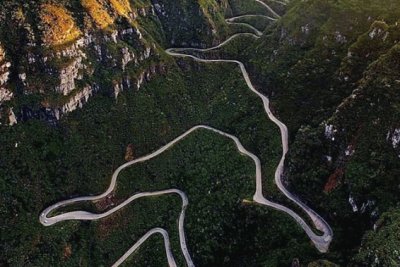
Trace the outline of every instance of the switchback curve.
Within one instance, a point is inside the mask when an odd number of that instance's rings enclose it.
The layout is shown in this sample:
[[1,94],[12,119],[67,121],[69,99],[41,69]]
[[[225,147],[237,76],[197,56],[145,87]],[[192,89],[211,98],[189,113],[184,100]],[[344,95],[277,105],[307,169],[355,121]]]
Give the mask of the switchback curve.
[[[45,209],[41,214],[39,218],[40,222],[45,226],[49,226],[62,221],[71,220],[97,220],[105,217],[124,207],[136,199],[144,197],[156,196],[166,194],[178,194],[182,200],[182,208],[178,223],[181,250],[189,267],[194,266],[186,244],[186,240],[184,230],[184,225],[185,211],[188,204],[188,200],[184,192],[177,189],[141,193],[133,195],[122,203],[110,210],[100,214],[95,214],[85,211],[75,211],[49,217],[50,213],[59,208],[74,203],[85,201],[93,201],[101,199],[107,196],[114,190],[119,173],[125,168],[137,163],[146,161],[162,153],[193,132],[198,129],[206,129],[229,138],[234,141],[239,151],[253,160],[256,167],[256,191],[253,197],[255,202],[280,210],[290,215],[305,231],[320,252],[326,252],[332,239],[333,234],[331,228],[321,217],[302,202],[285,188],[281,179],[285,157],[288,150],[288,140],[287,127],[274,116],[269,108],[269,99],[256,90],[252,84],[248,74],[243,63],[236,60],[208,60],[199,58],[188,54],[180,53],[189,50],[203,52],[218,49],[235,38],[242,36],[248,35],[258,38],[263,34],[251,25],[245,24],[254,31],[257,35],[248,33],[236,34],[232,36],[218,46],[206,49],[185,48],[175,49],[167,49],[166,53],[172,56],[179,57],[189,57],[199,62],[208,63],[214,63],[218,62],[229,63],[236,63],[240,68],[244,78],[249,89],[262,99],[265,110],[270,120],[274,122],[279,128],[281,132],[282,146],[282,157],[275,173],[275,181],[279,189],[290,199],[303,209],[309,216],[317,229],[323,232],[322,236],[316,235],[302,218],[296,213],[290,209],[282,205],[269,201],[263,196],[262,189],[262,173],[260,160],[253,154],[245,149],[237,137],[205,125],[199,125],[194,127],[156,151],[140,158],[126,163],[120,166],[113,174],[109,188],[102,194],[95,196],[80,197],[59,202]],[[168,234],[164,229],[158,228],[153,228],[142,237],[119,259],[115,262],[113,266],[118,266],[140,247],[149,237],[157,233],[163,236],[169,266],[175,267],[176,263],[172,253]],[[276,18],[281,17],[276,13],[266,4],[259,0],[255,0],[267,8]],[[226,20],[227,24],[233,24],[237,16]],[[266,16],[268,19],[275,20],[277,19]],[[243,15],[246,16],[259,16],[257,15]]]

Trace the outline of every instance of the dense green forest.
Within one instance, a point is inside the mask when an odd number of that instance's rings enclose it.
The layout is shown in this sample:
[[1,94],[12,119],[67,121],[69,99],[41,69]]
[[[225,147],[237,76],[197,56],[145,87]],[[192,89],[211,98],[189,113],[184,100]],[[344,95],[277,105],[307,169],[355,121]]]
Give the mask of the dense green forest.
[[[41,209],[56,200],[78,195],[100,193],[107,187],[112,171],[124,161],[126,146],[133,144],[135,157],[153,150],[192,126],[201,123],[206,123],[237,135],[249,149],[256,152],[263,160],[267,175],[271,175],[279,157],[280,148],[278,130],[264,117],[261,103],[247,89],[238,71],[232,66],[192,66],[188,63],[183,63],[188,70],[182,71],[179,67],[164,77],[157,78],[140,91],[125,94],[116,102],[107,96],[98,96],[83,110],[72,114],[60,122],[58,127],[50,126],[43,122],[28,122],[5,130],[2,136],[7,137],[2,156],[4,183],[4,203],[19,199],[12,205],[3,205],[4,213],[19,215],[13,218],[5,218],[5,225],[28,230],[20,232],[4,230],[4,252],[11,265],[20,265],[27,261],[35,266],[44,265],[49,261],[57,264],[66,247],[72,246],[74,252],[65,263],[73,265],[87,258],[99,263],[112,262],[139,236],[154,226],[165,226],[173,233],[177,231],[176,220],[180,211],[179,199],[163,196],[169,201],[141,200],[126,211],[109,219],[109,223],[117,221],[113,227],[105,227],[106,222],[92,223],[78,222],[62,223],[54,227],[46,228],[40,225],[37,216]],[[242,199],[251,199],[254,189],[254,164],[238,154],[232,143],[201,130],[158,159],[123,173],[115,193],[115,203],[136,192],[168,188],[176,186],[188,193],[190,201],[186,227],[195,260],[203,265],[236,264],[241,266],[241,261],[253,261],[290,262],[296,251],[292,250],[292,257],[286,257],[278,253],[274,258],[262,252],[265,246],[251,245],[248,239],[257,238],[271,248],[280,243],[280,250],[285,250],[286,242],[300,242],[308,253],[315,254],[306,237],[286,215],[261,207],[243,205]],[[259,254],[260,260],[241,249],[243,242],[249,243],[249,251]],[[162,258],[155,258],[161,265],[166,260],[162,252]],[[147,253],[138,253],[138,257],[149,258]],[[152,217],[147,216],[150,210],[158,211]],[[265,190],[270,194],[277,189],[269,187]],[[198,88],[193,90],[191,84],[199,84]],[[5,151],[12,151],[13,156],[7,155]],[[204,77],[211,79],[204,83]],[[181,84],[178,92],[178,80]],[[122,241],[118,238],[129,238]],[[98,244],[99,239],[105,242]],[[254,231],[253,236],[247,234]],[[111,236],[106,239],[102,235]]]
[[[243,61],[258,89],[270,97],[272,110],[290,129],[290,149],[285,164],[285,181],[291,190],[326,219],[335,232],[329,252],[323,255],[317,251],[301,228],[288,215],[251,202],[255,187],[254,163],[239,153],[232,141],[204,130],[197,131],[157,158],[131,167],[121,173],[115,192],[107,200],[68,207],[68,211],[82,209],[98,212],[107,210],[138,192],[178,188],[187,194],[189,203],[184,224],[189,250],[197,266],[399,266],[400,146],[400,4],[395,0],[294,0],[285,5],[274,1],[264,0],[282,17],[276,21],[254,18],[242,19],[265,33],[261,38],[240,37],[218,50],[195,54],[200,57],[235,59]],[[49,92],[18,92],[23,83],[11,82],[16,98],[1,105],[6,108],[13,106],[18,118],[24,119],[14,126],[0,125],[0,266],[109,266],[151,228],[161,227],[169,231],[173,252],[180,267],[186,265],[180,249],[177,223],[182,203],[178,195],[143,198],[102,220],[89,222],[69,221],[44,228],[37,219],[44,208],[63,199],[101,193],[107,188],[113,171],[124,162],[152,152],[197,124],[206,124],[237,136],[247,149],[259,157],[262,163],[265,197],[303,213],[280,193],[273,181],[273,175],[281,155],[280,130],[266,117],[261,100],[249,91],[237,66],[223,63],[201,64],[189,59],[172,59],[162,50],[173,45],[202,47],[220,42],[231,33],[244,32],[246,28],[225,24],[222,18],[246,14],[272,15],[255,1],[241,0],[219,1],[200,1],[182,0],[175,3],[171,1],[141,1],[130,4],[140,9],[161,2],[171,17],[148,16],[137,19],[145,40],[135,48],[136,39],[105,45],[115,58],[126,43],[138,54],[154,41],[157,52],[139,65],[127,65],[129,75],[134,78],[147,67],[161,63],[164,70],[145,82],[140,89],[125,90],[115,98],[109,92],[115,81],[124,77],[125,72],[109,65],[113,58],[98,62],[93,51],[87,53],[87,61],[93,62],[94,73],[84,75],[85,82],[98,83],[100,88],[83,107],[65,115],[58,121],[41,116],[26,117],[20,110],[37,105],[49,97],[57,103],[66,99]],[[153,235],[124,265],[129,266],[167,266],[162,237]],[[28,73],[40,70],[18,56],[21,50],[14,50],[26,39],[16,38],[10,27],[0,27],[0,37],[10,36],[10,42],[3,42],[6,50]],[[35,12],[38,4],[6,1],[2,4],[5,11],[23,5],[32,24],[39,19]],[[83,14],[83,5],[78,1],[61,1],[75,18]],[[42,73],[37,86],[47,88],[49,81]],[[75,20],[81,32],[88,27],[86,20]],[[134,22],[116,19],[117,28]],[[212,36],[209,26],[218,34]],[[55,61],[57,67],[66,63]]]

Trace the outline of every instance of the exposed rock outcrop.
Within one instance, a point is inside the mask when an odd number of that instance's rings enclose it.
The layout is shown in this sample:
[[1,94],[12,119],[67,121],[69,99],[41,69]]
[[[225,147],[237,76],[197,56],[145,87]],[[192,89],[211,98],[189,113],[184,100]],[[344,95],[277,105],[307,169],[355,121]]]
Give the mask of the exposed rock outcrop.
[[133,83],[134,87],[133,89],[139,90],[145,82],[149,82],[151,79],[157,75],[161,75],[166,73],[167,69],[166,65],[162,64],[158,64],[156,65],[152,65],[146,69],[140,72],[140,74],[136,76],[132,79],[131,77],[126,77],[124,80],[120,81],[114,81],[113,90],[113,94],[115,98],[117,98],[119,94],[125,90],[130,89],[131,89]]
[[11,67],[11,63],[6,61],[5,54],[5,52],[0,43],[0,105],[5,101],[11,100],[13,96],[13,93],[7,89],[7,83],[9,79],[10,73],[9,68]]
[[85,67],[82,63],[82,57],[76,57],[66,68],[62,69],[59,77],[60,81],[60,85],[55,88],[56,92],[59,93],[63,94],[65,96],[72,92],[76,87],[75,84],[75,79],[82,79],[82,75],[79,75],[79,71]]
[[[150,47],[148,40],[145,40],[140,30],[137,26],[131,25],[129,27],[117,28],[110,32],[106,32],[99,34],[94,31],[87,31],[76,40],[62,47],[62,49],[50,49],[43,60],[49,75],[58,74],[58,84],[54,88],[54,92],[67,98],[61,106],[46,102],[46,112],[53,116],[58,120],[63,114],[70,112],[82,107],[94,93],[98,91],[100,87],[99,85],[92,86],[85,84],[87,78],[92,76],[101,69],[109,68],[114,69],[112,74],[122,74],[126,72],[128,64],[133,63],[132,68],[140,68],[142,62],[148,59],[153,55],[158,55],[156,45],[153,43]],[[150,72],[155,69],[150,67],[150,70],[140,73],[137,78],[127,74],[123,75],[127,78],[122,79],[118,78],[117,82],[113,82],[113,87],[114,95],[116,96],[125,89],[130,87],[132,83],[136,84],[138,89],[143,82],[145,74],[149,80]],[[129,9],[129,13],[122,10],[117,1],[113,1],[113,5],[119,7],[118,14],[125,14],[127,18],[131,19],[137,17],[135,12]],[[89,13],[93,20],[95,15],[93,9]],[[146,15],[146,11],[140,11],[139,14]],[[44,45],[52,45],[48,42],[44,42]],[[132,51],[132,44],[137,50]],[[116,50],[115,47],[122,47]]]
[[10,109],[9,110],[9,115],[8,120],[9,118],[9,125],[12,126],[16,124],[17,124],[17,120],[12,108]]
[[0,119],[2,119],[2,117],[6,118],[5,122],[9,125],[11,126],[17,124],[17,120],[12,108],[6,108],[2,105],[7,101],[9,101],[13,98],[14,94],[7,88],[8,80],[9,82],[10,72],[11,62],[7,62],[5,52],[0,42]]
[[[117,97],[121,92],[130,88],[138,89],[158,73],[163,73],[167,64],[160,45],[170,43],[172,39],[178,43],[186,44],[193,36],[202,37],[210,35],[210,25],[215,26],[213,14],[209,14],[210,10],[220,10],[216,3],[201,3],[196,3],[186,7],[177,2],[160,4],[156,1],[145,0],[140,3],[124,0],[79,0],[77,5],[56,2],[40,1],[23,4],[16,3],[0,10],[0,31],[6,20],[15,33],[12,44],[0,37],[0,41],[8,42],[5,50],[10,49],[8,62],[5,61],[5,53],[0,43],[0,104],[15,97],[13,91],[18,92],[18,97],[35,99],[36,103],[21,101],[19,102],[31,104],[13,107],[13,118],[23,121],[33,117],[51,121],[58,120],[62,115],[82,107],[93,94],[101,90]],[[201,38],[194,38],[193,45],[202,47]],[[158,29],[149,24],[149,19],[163,26]],[[6,86],[12,78],[13,92]],[[8,108],[3,111],[3,118],[8,116]],[[8,29],[0,32],[13,33]],[[172,28],[175,24],[179,25],[178,29]],[[0,8],[4,5],[0,3]]]
[[392,131],[389,131],[386,138],[387,140],[392,146],[397,152],[398,150],[398,155],[400,158],[400,128],[397,128]]
[[61,115],[71,112],[77,109],[78,108],[82,108],[82,107],[96,91],[100,88],[96,84],[92,86],[87,86],[85,87],[74,95],[70,97],[68,102],[64,104],[60,107],[50,108],[48,110],[49,112],[54,114],[54,117],[58,120],[60,119]]

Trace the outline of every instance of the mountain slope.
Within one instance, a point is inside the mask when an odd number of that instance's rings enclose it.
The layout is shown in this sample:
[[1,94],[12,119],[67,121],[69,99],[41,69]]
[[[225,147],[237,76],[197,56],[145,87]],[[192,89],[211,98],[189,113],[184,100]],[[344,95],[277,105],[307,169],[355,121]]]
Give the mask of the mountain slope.
[[[235,0],[223,1],[180,1],[75,0],[71,1],[5,1],[0,4],[0,99],[1,106],[0,151],[1,221],[0,265],[11,266],[78,266],[98,266],[112,263],[151,227],[163,227],[170,233],[172,249],[179,264],[183,264],[176,224],[180,202],[171,196],[140,201],[100,222],[65,222],[50,228],[41,226],[37,219],[42,209],[62,199],[103,192],[114,169],[128,160],[151,152],[196,124],[207,124],[237,136],[248,149],[260,157],[265,175],[265,192],[269,199],[296,209],[276,188],[271,178],[279,160],[281,149],[279,130],[265,116],[261,103],[247,88],[238,69],[230,64],[198,64],[189,59],[173,59],[163,52],[169,46],[207,47],[220,42],[230,33],[247,29],[223,23],[223,13],[229,17],[244,14],[275,15],[256,2]],[[318,253],[300,227],[287,215],[252,204],[254,167],[237,153],[232,144],[210,134],[199,132],[157,160],[133,168],[122,174],[117,190],[105,201],[74,207],[98,213],[117,205],[134,193],[176,187],[188,193],[190,203],[185,227],[190,251],[197,266],[342,266],[398,266],[398,211],[400,203],[400,90],[399,3],[395,0],[295,0],[288,2],[265,0],[281,17],[275,21],[267,18],[244,18],[265,33],[260,39],[243,37],[234,39],[219,50],[199,53],[201,57],[238,59],[244,62],[259,90],[270,96],[273,112],[288,126],[290,135],[289,153],[286,158],[285,182],[288,188],[319,213],[332,227],[335,236],[327,254]],[[128,261],[138,266],[160,266],[166,263],[162,240],[153,237]]]
[[[266,30],[270,35],[251,47],[247,56],[242,57],[259,81],[259,87],[271,96],[276,112],[288,126],[291,132],[292,145],[287,160],[287,179],[293,191],[324,214],[334,228],[335,236],[331,253],[343,253],[334,261],[346,266],[355,254],[365,231],[372,228],[379,215],[399,205],[399,150],[398,126],[400,122],[399,45],[399,25],[400,4],[395,1],[293,1],[284,17],[274,26]],[[375,266],[387,266],[381,262]],[[364,262],[366,267],[373,262]]]
[[80,1],[37,1],[33,2],[3,1],[1,5],[0,49],[1,79],[1,100],[3,123],[15,123],[15,119],[20,122],[35,117],[51,121],[58,120],[62,114],[68,113],[80,107],[100,90],[116,97],[124,89],[139,89],[142,83],[158,73],[163,73],[170,61],[163,54],[162,46],[186,44],[202,46],[219,38],[223,33],[217,32],[217,26],[223,25],[222,15],[225,9],[213,1],[209,2],[185,1],[167,1],[163,2],[115,0],[110,1],[96,0],[84,0]]

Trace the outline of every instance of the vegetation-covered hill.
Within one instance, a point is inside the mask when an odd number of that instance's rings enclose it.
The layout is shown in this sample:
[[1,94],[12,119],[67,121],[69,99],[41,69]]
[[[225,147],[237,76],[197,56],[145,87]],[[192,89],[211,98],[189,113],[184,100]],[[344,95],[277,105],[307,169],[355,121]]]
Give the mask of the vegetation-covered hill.
[[[293,1],[284,17],[275,25],[267,30],[269,35],[249,48],[247,58],[248,65],[259,82],[260,88],[271,96],[276,112],[291,130],[291,149],[286,163],[288,179],[291,189],[325,215],[334,228],[335,236],[331,251],[342,251],[342,255],[335,262],[342,265],[354,264],[358,266],[397,266],[400,262],[395,241],[387,245],[383,239],[372,241],[372,233],[363,238],[365,231],[373,229],[377,219],[384,213],[398,209],[400,204],[400,155],[399,151],[400,95],[400,45],[400,3],[396,1],[314,1]],[[378,243],[370,247],[364,244],[363,249],[359,252],[360,239]],[[398,240],[398,236],[392,231],[393,240]],[[353,263],[354,254],[357,260]]]
[[49,121],[56,121],[63,115],[82,107],[90,98],[100,90],[106,92],[111,96],[117,97],[122,90],[139,89],[143,83],[166,71],[171,60],[164,56],[163,48],[171,45],[178,46],[184,45],[199,46],[209,45],[226,34],[226,29],[223,24],[223,16],[226,4],[212,1],[166,1],[90,0],[56,1],[47,0],[35,1],[21,1],[7,0],[0,3],[0,100],[1,110],[0,115],[2,124],[14,124],[19,121],[25,121],[31,118],[40,118]]
[[[146,232],[153,227],[164,227],[170,232],[173,251],[181,267],[185,265],[180,251],[176,223],[180,210],[180,200],[173,196],[143,199],[104,220],[96,222],[65,222],[49,227],[41,226],[38,217],[43,208],[62,199],[103,192],[108,185],[111,174],[122,163],[155,150],[196,124],[207,124],[238,136],[245,146],[262,160],[266,195],[273,200],[294,208],[277,190],[271,179],[281,153],[279,130],[265,117],[261,102],[246,87],[238,69],[233,65],[196,63],[190,60],[175,59],[165,56],[164,49],[171,46],[205,47],[218,43],[232,32],[246,30],[224,23],[223,18],[243,14],[271,14],[253,0],[178,0],[131,1],[127,0],[21,1],[8,0],[0,2],[0,107],[1,111],[0,146],[0,266],[109,266]],[[286,5],[273,0],[264,0],[283,17],[274,22],[260,18],[245,19],[265,33],[259,40],[244,37],[236,39],[220,50],[198,55],[204,57],[239,59],[244,62],[258,88],[271,98],[273,111],[290,129],[290,149],[286,162],[285,178],[290,189],[325,218],[335,231],[329,253],[320,254],[290,217],[277,211],[247,203],[254,192],[254,165],[239,154],[231,142],[204,131],[197,132],[156,160],[132,168],[123,173],[116,191],[106,201],[80,207],[98,212],[109,208],[137,192],[177,187],[188,193],[189,203],[185,227],[190,251],[197,266],[400,266],[398,217],[400,202],[400,5],[397,0],[294,0]],[[165,266],[166,260],[161,237],[153,237],[126,262],[135,266]]]

